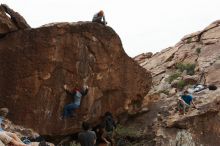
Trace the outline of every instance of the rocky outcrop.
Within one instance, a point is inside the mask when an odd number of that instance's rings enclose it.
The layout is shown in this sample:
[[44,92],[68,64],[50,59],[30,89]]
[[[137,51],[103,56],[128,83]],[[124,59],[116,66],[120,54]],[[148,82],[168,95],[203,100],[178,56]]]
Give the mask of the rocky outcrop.
[[[127,111],[133,106],[134,101],[141,100],[150,89],[151,83],[151,75],[125,54],[119,37],[110,27],[106,27],[100,24],[88,22],[81,23],[62,23],[46,25],[36,29],[27,29],[11,33],[0,40],[0,95],[1,99],[0,106],[8,107],[11,113],[9,118],[17,124],[32,128],[42,135],[64,135],[76,132],[80,130],[82,120],[90,121],[93,125],[97,123],[106,111],[110,111],[116,116]],[[83,98],[81,106],[77,113],[77,118],[70,118],[64,120],[60,119],[65,105],[73,100],[68,97],[63,89],[63,84],[67,84],[71,88],[87,84],[90,88],[87,96]]]
[[[182,145],[191,146],[196,145],[212,146],[219,145],[219,123],[220,113],[219,115],[220,107],[220,89],[213,91],[206,89],[198,93],[194,93],[195,103],[199,109],[190,109],[186,115],[178,114],[180,113],[176,110],[178,97],[177,95],[171,96],[172,95],[166,96],[162,93],[151,94],[145,97],[144,104],[148,109],[148,112],[131,117],[128,120],[125,124],[127,129],[133,128],[138,136],[133,136],[127,140],[134,145],[138,145],[147,146],[151,145],[155,146],[159,146],[163,145],[168,146],[184,146]],[[135,144],[132,139],[136,139]],[[142,109],[145,110],[145,108]]]
[[[155,54],[150,58],[146,58],[140,59],[134,58],[141,66],[148,70],[150,70],[153,77],[153,85],[149,93],[145,97],[143,101],[144,108],[148,108],[148,113],[140,116],[133,120],[130,124],[133,126],[137,126],[144,135],[152,138],[144,144],[147,145],[167,145],[174,146],[191,145],[189,146],[198,145],[211,146],[220,145],[219,141],[220,129],[219,119],[220,117],[220,103],[219,99],[220,95],[220,78],[218,78],[220,71],[219,65],[220,61],[220,42],[219,44],[220,36],[220,21],[216,21],[201,31],[193,33],[184,37],[181,41],[174,46],[163,50],[160,52]],[[182,90],[190,88],[197,83],[209,85],[213,84],[219,88],[214,91],[206,89],[197,93],[193,93],[193,96],[198,109],[192,109],[185,115],[181,115],[176,109],[179,96]],[[150,120],[142,122],[144,118]]]
[[140,64],[141,63],[146,59],[148,59],[152,57],[153,53],[151,52],[146,52],[148,53],[143,53],[139,55],[138,54],[135,58],[134,56],[134,60],[138,62]]
[[203,30],[186,36],[178,43],[174,47],[170,47],[161,51],[161,52],[155,54],[150,58],[145,58],[141,60],[137,60],[145,69],[150,70],[153,77],[153,81],[155,88],[155,93],[159,91],[156,89],[160,89],[160,86],[164,85],[163,79],[168,78],[173,74],[178,71],[178,64],[186,65],[188,64],[195,65],[194,73],[192,73],[196,75],[193,77],[186,77],[186,74],[180,75],[181,79],[191,84],[194,84],[198,82],[208,84],[219,84],[219,80],[216,76],[219,72],[220,49],[219,48],[220,44],[219,41],[220,37],[218,37],[220,32],[220,22],[216,21],[207,27]]
[[[27,139],[31,141],[36,141],[39,137],[40,135],[32,129],[28,128],[25,128],[19,125],[16,125],[8,119],[4,119],[4,121],[1,126],[5,131],[15,133],[22,141],[24,137],[25,138],[29,138]],[[27,145],[34,146],[38,146],[39,142],[32,142],[29,144]],[[5,145],[0,139],[0,146],[5,146]],[[46,142],[49,146],[54,146],[54,144]]]
[[2,36],[10,32],[16,31],[22,29],[30,28],[30,27],[22,16],[18,13],[9,8],[7,5],[3,4],[1,4],[0,7],[0,36]]

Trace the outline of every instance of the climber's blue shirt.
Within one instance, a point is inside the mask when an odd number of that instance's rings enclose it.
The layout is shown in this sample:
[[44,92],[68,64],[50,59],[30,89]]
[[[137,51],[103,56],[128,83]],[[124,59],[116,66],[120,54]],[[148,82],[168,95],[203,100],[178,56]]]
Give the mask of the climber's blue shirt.
[[3,119],[4,118],[0,117],[0,132],[3,131],[4,131],[1,126],[3,121]]
[[191,95],[182,95],[181,97],[185,102],[186,103],[189,105],[191,104],[192,100],[193,99]]
[[82,94],[78,91],[76,91],[74,98],[75,101],[74,101],[76,105],[80,106]]

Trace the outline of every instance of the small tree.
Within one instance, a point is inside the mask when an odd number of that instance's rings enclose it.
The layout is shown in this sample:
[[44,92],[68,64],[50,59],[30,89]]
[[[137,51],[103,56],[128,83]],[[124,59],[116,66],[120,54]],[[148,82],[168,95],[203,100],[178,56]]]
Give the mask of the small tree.
[[186,43],[191,43],[192,42],[192,38],[188,38]]
[[166,80],[167,81],[170,83],[179,77],[180,77],[180,73],[178,72],[175,73],[170,75]]
[[194,64],[186,64],[185,67],[186,72],[187,70],[187,75],[194,75],[195,73],[195,69],[196,65]]
[[189,64],[178,63],[176,66],[177,69],[179,69],[179,71],[183,72],[185,69],[187,73],[187,75],[194,75],[195,71],[195,69],[196,65],[194,64],[187,63]]

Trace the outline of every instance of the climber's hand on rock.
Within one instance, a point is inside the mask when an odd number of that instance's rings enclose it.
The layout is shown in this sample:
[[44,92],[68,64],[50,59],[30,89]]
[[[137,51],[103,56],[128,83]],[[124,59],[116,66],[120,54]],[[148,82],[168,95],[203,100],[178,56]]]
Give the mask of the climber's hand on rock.
[[67,85],[65,83],[63,87],[66,91],[67,89]]
[[88,89],[89,87],[86,85],[84,85],[84,89]]

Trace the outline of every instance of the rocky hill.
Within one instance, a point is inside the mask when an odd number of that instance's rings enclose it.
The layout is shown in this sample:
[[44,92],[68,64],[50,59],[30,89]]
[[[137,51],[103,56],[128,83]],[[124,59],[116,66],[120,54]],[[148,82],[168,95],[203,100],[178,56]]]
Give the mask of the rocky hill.
[[[190,146],[195,146],[199,145],[208,146],[213,146],[220,145],[219,137],[220,139],[220,88],[220,76],[219,78],[220,70],[220,21],[216,21],[203,30],[186,36],[173,47],[170,47],[154,54],[150,53],[144,53],[139,55],[134,58],[141,66],[147,70],[150,70],[153,78],[153,85],[148,95],[146,95],[143,106],[148,107],[148,113],[137,117],[133,122],[127,124],[129,125],[137,127],[151,139],[147,141],[143,139],[145,145],[183,146],[183,145]],[[209,90],[208,88],[199,92],[195,92],[192,94],[198,109],[192,109],[185,115],[181,115],[176,111],[178,95],[184,90],[192,91],[194,90],[193,86],[197,84],[208,85],[214,85],[219,88],[216,90]]]
[[[29,26],[23,18],[15,12],[11,13],[11,9],[1,4],[0,11],[0,31],[1,35],[0,42],[0,107],[7,107],[10,111],[9,119],[15,123],[35,130],[41,135],[53,136],[66,135],[78,132],[80,130],[82,121],[88,121],[95,125],[99,122],[101,117],[107,111],[111,111],[115,117],[132,109],[136,102],[141,102],[150,89],[152,79],[150,73],[141,67],[131,58],[127,56],[123,49],[120,38],[112,28],[96,23],[87,22],[50,24],[34,29]],[[88,95],[84,98],[80,107],[77,111],[77,117],[62,120],[61,117],[65,105],[71,102],[71,98],[67,97],[63,87],[65,83],[71,88],[81,86],[85,84],[89,86],[89,90]]]

